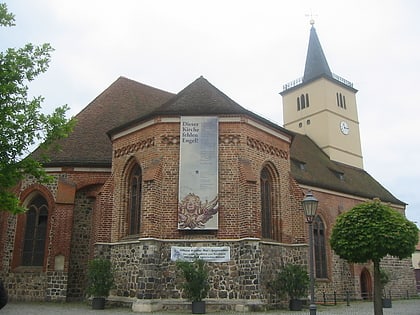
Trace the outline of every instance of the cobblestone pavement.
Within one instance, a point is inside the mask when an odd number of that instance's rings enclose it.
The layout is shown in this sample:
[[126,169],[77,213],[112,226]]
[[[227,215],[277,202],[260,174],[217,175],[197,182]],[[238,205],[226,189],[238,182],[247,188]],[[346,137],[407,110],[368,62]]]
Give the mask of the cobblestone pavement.
[[[172,315],[191,314],[187,311],[171,312],[135,313],[129,308],[107,308],[104,310],[92,310],[88,304],[84,303],[37,303],[15,302],[11,302],[0,310],[0,315],[67,315],[86,314],[90,315],[97,314],[135,315],[139,314],[166,315]],[[344,305],[332,306],[318,306],[317,313],[324,315],[373,315],[373,306],[372,302],[353,302],[348,306]],[[405,300],[393,301],[393,308],[384,309],[384,315],[420,315],[420,299],[414,299],[410,300]],[[294,312],[282,310],[275,311],[250,313],[232,312],[220,312],[214,313],[208,312],[207,315],[221,315],[225,314],[234,315],[247,314],[251,315],[256,314],[267,315],[282,314],[305,315],[310,314],[308,310],[300,312]]]

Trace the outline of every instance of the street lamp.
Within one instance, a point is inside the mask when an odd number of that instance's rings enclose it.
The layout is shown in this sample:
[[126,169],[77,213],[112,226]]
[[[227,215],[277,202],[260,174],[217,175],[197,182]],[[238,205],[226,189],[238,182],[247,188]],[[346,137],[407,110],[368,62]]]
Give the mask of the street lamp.
[[316,315],[315,293],[314,288],[314,260],[313,237],[313,228],[312,224],[317,210],[318,205],[318,201],[313,195],[310,189],[305,195],[304,199],[302,200],[302,204],[306,218],[309,228],[309,249],[310,281],[310,304],[309,308],[310,312],[310,315]]

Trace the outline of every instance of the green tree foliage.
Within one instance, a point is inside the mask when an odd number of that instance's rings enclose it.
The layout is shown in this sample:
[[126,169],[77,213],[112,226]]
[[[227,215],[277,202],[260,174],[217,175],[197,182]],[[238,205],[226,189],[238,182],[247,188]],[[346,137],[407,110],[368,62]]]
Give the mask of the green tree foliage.
[[342,258],[354,263],[365,263],[372,260],[374,267],[374,307],[375,315],[382,315],[381,293],[380,260],[387,255],[395,256],[401,259],[410,257],[415,250],[415,247],[418,242],[418,228],[414,223],[408,220],[400,213],[376,199],[372,201],[360,204],[349,211],[340,215],[337,219],[335,226],[333,228],[330,241],[332,249]]
[[[41,143],[44,148],[50,147],[55,140],[66,137],[71,131],[75,121],[66,119],[65,114],[68,109],[67,105],[56,108],[52,114],[41,114],[41,105],[44,98],[40,96],[29,99],[27,84],[48,69],[52,48],[48,43],[37,46],[30,43],[21,48],[10,48],[0,54],[0,124],[1,128],[0,137],[0,210],[16,213],[25,211],[19,204],[19,200],[12,190],[27,173],[42,182],[48,181],[48,177],[42,167],[41,163],[28,157],[24,158],[29,152],[30,147],[37,143]],[[6,4],[0,2],[0,26],[10,27],[14,25],[14,15],[8,12]]]

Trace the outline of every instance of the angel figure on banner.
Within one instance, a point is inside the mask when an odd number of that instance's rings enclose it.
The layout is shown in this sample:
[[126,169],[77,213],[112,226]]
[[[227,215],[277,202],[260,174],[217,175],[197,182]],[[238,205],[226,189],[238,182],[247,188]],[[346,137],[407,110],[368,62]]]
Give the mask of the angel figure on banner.
[[179,204],[178,211],[178,215],[179,221],[178,223],[179,229],[201,229],[205,228],[205,223],[211,219],[218,211],[218,195],[212,201],[206,201],[203,205],[199,197],[193,193],[190,193],[184,197]]

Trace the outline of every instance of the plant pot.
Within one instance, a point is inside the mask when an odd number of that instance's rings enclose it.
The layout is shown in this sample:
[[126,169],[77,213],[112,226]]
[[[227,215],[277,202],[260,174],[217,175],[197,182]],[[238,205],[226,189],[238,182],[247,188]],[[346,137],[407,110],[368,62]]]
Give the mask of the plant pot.
[[302,301],[299,299],[291,299],[289,302],[289,310],[294,311],[301,311],[302,309]]
[[382,307],[385,308],[392,308],[392,303],[391,298],[383,298],[382,301]]
[[92,300],[92,309],[101,310],[103,310],[105,307],[105,298],[103,297],[94,297]]
[[193,301],[192,304],[192,314],[205,314],[206,312],[205,301]]

